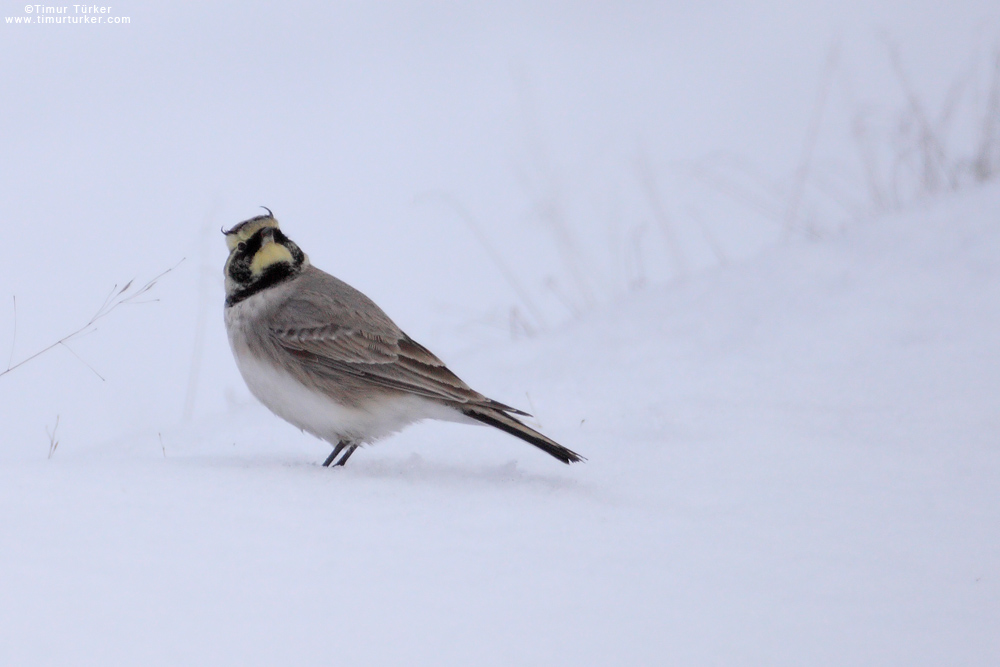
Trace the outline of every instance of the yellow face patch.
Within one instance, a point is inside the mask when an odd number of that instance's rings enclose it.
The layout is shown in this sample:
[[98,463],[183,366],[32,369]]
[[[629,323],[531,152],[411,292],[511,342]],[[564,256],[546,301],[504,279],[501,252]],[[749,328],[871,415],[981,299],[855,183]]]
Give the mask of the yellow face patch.
[[290,250],[283,245],[266,238],[263,245],[260,249],[254,256],[251,262],[250,269],[254,276],[258,276],[263,273],[266,269],[275,264],[283,262],[290,264],[294,264],[294,259]]
[[239,243],[245,242],[261,229],[269,227],[275,229],[279,228],[278,222],[273,218],[263,218],[250,221],[243,225],[235,232],[226,235],[225,239],[230,253],[237,247]]

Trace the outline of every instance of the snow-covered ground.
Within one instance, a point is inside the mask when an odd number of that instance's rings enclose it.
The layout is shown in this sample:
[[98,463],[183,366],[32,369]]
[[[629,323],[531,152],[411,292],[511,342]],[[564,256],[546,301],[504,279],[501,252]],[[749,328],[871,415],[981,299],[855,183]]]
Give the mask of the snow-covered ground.
[[543,336],[449,360],[472,384],[503,400],[533,409],[545,431],[590,458],[570,468],[497,431],[456,425],[424,424],[358,453],[344,470],[318,466],[328,449],[244,399],[186,428],[125,438],[84,452],[60,451],[50,460],[16,461],[1,467],[0,652],[7,664],[523,664],[992,665],[1000,659],[1000,443],[1000,187],[938,201],[925,211],[866,223],[825,242],[785,244],[739,265],[706,271],[681,285],[650,290]]
[[[96,329],[0,377],[0,664],[903,665],[1000,665],[1000,184],[972,187],[969,167],[986,125],[1000,8],[995,1],[832,0],[676,3],[478,2],[125,2],[110,11],[130,23],[87,25],[8,24],[26,5],[0,6],[0,174],[4,247],[0,270],[0,358],[16,363],[88,321],[113,283],[142,282],[176,264],[149,294],[160,302],[116,308]],[[316,264],[361,289],[476,389],[533,413],[540,429],[590,459],[568,468],[503,432],[455,424],[425,423],[355,454],[345,470],[322,469],[329,447],[283,423],[253,401],[235,370],[222,328],[222,227],[257,214],[266,204]],[[925,180],[948,172],[964,189],[928,197]],[[930,126],[940,170],[920,164]]]

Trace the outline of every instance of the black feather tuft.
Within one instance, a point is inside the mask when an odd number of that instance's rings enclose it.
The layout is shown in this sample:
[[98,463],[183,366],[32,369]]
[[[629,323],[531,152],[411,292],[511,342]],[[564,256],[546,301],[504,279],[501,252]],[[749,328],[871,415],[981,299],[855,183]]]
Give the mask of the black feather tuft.
[[585,458],[573,451],[559,444],[527,426],[515,418],[502,412],[472,408],[468,408],[462,411],[466,416],[504,431],[533,445],[566,464],[587,460]]

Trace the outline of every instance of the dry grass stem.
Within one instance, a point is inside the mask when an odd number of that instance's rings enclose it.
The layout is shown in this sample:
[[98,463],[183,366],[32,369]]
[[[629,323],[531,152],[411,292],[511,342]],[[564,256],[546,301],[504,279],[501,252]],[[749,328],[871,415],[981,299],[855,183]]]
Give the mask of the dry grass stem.
[[[10,360],[6,369],[0,373],[0,378],[58,346],[64,347],[102,379],[104,379],[95,369],[80,358],[67,344],[71,340],[91,332],[96,324],[120,306],[155,302],[159,299],[140,299],[149,293],[159,280],[176,268],[179,263],[162,272],[140,287],[132,289],[134,279],[129,281],[120,288],[116,284],[111,290],[100,307],[88,321],[82,326],[15,364],[10,363],[13,358],[13,341]],[[15,334],[16,332],[16,308],[15,310]]]

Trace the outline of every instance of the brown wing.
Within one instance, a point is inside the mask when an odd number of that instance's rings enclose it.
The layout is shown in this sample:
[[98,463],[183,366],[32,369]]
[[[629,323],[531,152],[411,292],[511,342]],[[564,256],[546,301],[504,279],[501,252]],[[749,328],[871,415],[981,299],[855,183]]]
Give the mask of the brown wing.
[[473,390],[446,367],[442,361],[399,329],[377,305],[358,291],[332,276],[312,267],[300,296],[289,299],[271,319],[270,332],[281,348],[298,359],[312,372],[336,381],[336,374],[345,374],[371,384],[448,402],[489,406],[495,409],[525,414],[492,400]]
[[345,328],[334,325],[326,325],[313,329],[272,329],[271,333],[278,340],[281,347],[320,374],[329,371],[346,374],[383,387],[443,400],[464,403],[483,399],[443,365],[440,360],[403,334],[401,338],[391,339],[362,330]]

